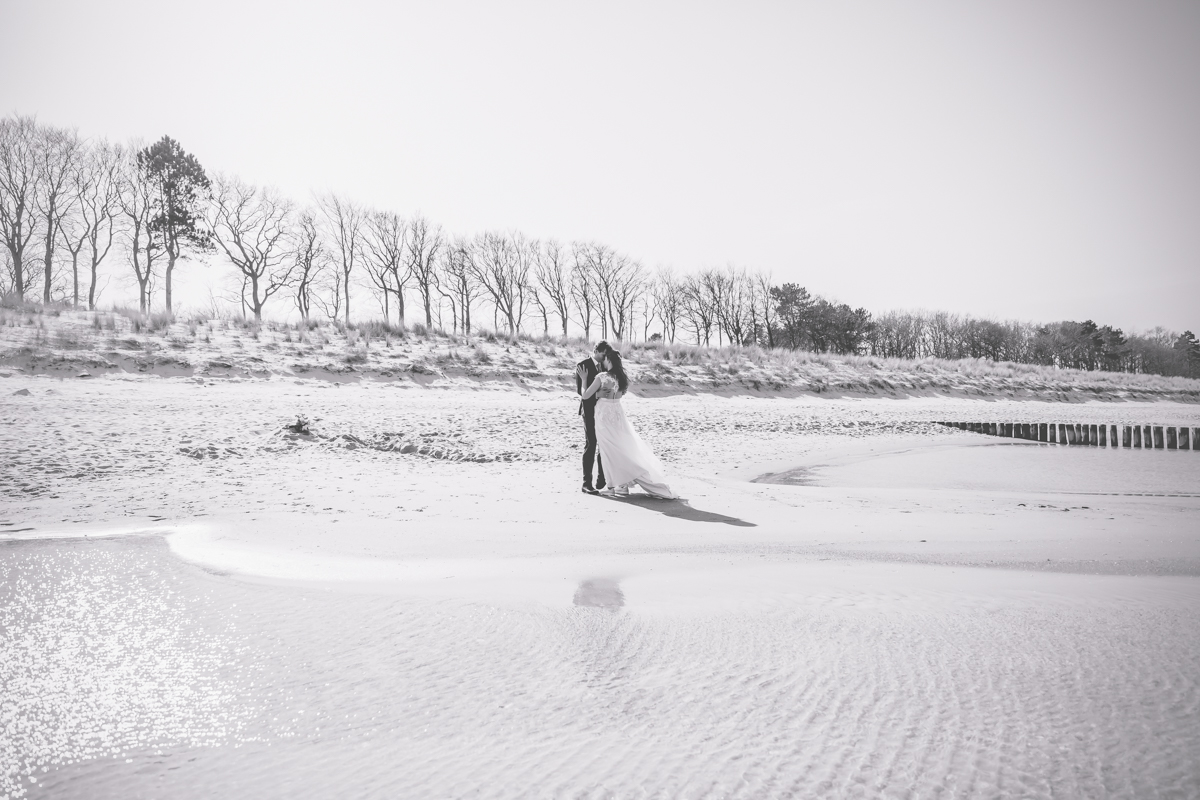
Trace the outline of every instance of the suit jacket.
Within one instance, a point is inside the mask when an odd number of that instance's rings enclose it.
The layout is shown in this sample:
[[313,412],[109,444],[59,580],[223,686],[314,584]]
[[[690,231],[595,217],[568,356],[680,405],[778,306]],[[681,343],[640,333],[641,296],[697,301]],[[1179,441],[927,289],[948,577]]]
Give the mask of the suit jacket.
[[576,382],[577,394],[581,395],[581,400],[579,410],[579,414],[594,413],[594,409],[598,396],[594,394],[591,398],[586,399],[582,399],[582,392],[596,377],[601,371],[597,366],[592,358],[586,358],[575,366],[585,366],[587,376],[585,381],[581,381],[577,373],[576,378]]

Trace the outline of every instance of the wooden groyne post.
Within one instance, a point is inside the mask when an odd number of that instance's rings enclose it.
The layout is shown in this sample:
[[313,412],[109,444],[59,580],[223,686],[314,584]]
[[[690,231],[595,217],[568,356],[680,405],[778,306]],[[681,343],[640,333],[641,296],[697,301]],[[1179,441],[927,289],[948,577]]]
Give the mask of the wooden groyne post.
[[947,422],[939,422],[940,425],[987,435],[1063,445],[1084,445],[1106,448],[1186,450],[1200,453],[1200,427],[1185,426],[1043,423]]

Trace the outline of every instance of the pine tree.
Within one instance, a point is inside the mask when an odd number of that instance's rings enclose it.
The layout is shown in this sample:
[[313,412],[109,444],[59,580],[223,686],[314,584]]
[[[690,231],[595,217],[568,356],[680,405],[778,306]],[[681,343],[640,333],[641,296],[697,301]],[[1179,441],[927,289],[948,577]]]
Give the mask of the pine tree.
[[152,230],[160,234],[167,257],[165,277],[165,299],[168,312],[172,311],[172,276],[177,261],[186,247],[200,252],[212,249],[211,234],[203,227],[203,209],[210,192],[210,182],[203,168],[195,156],[182,150],[178,142],[165,135],[160,141],[138,152],[137,157],[138,168],[153,184],[156,208],[150,223]]

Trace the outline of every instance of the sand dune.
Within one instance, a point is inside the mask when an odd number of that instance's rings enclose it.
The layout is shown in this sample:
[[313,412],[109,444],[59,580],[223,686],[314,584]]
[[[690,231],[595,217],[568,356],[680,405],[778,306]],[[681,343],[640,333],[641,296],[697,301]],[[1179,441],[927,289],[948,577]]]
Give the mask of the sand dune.
[[[228,319],[149,317],[127,310],[89,312],[31,306],[17,309],[0,308],[0,372],[67,377],[103,375],[185,377],[226,380],[284,377],[340,383],[370,382],[465,391],[513,389],[560,392],[574,389],[573,364],[590,351],[591,344],[580,340],[517,338],[477,331],[470,335],[403,331],[373,322],[349,327],[312,321],[303,325]],[[1156,375],[1081,370],[975,359],[898,359],[747,347],[698,347],[686,344],[628,343],[623,345],[636,390],[644,396],[660,397],[687,394],[762,397],[930,397],[947,395],[980,399],[1007,397],[1056,401],[1131,400],[1200,401],[1200,379]]]

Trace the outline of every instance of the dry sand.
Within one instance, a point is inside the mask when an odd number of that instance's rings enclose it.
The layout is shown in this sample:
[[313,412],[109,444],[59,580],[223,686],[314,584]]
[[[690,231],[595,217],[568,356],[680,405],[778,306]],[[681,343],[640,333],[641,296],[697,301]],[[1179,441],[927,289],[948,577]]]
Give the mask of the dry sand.
[[[1200,406],[1170,403],[1055,403],[926,398],[894,400],[685,396],[630,399],[629,416],[664,459],[684,502],[582,496],[577,465],[582,436],[573,398],[562,391],[426,389],[410,384],[279,379],[242,381],[122,376],[66,380],[17,374],[0,381],[0,537],[1,791],[13,796],[99,797],[243,795],[425,797],[1200,796],[1200,453],[1066,448],[992,439],[929,424],[938,419],[1200,424]],[[311,436],[286,431],[299,414],[310,419]]]

